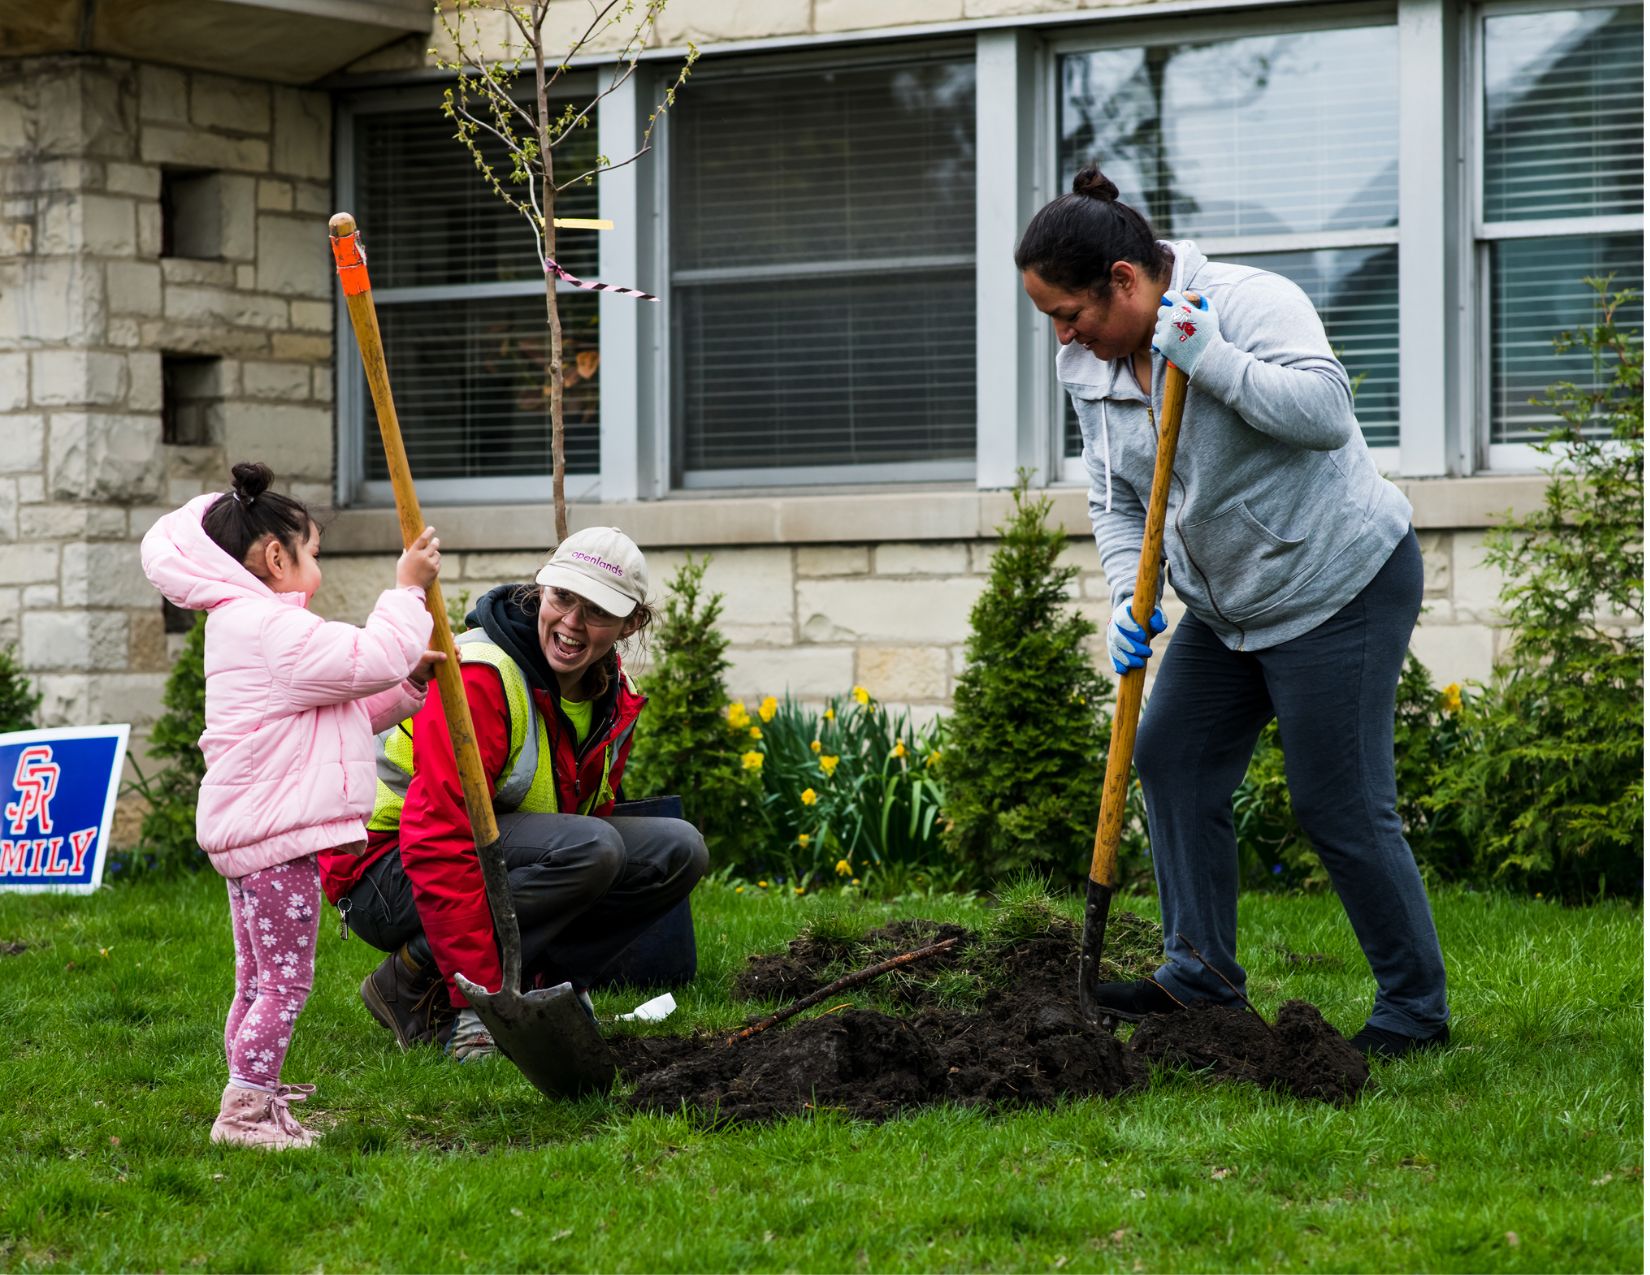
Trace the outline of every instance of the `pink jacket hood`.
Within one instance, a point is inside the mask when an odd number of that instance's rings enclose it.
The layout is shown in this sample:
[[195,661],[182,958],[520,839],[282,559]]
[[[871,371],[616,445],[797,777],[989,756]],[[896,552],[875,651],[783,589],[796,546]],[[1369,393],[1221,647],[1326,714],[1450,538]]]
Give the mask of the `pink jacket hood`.
[[160,519],[143,538],[140,555],[147,578],[176,606],[208,612],[205,640],[206,728],[200,742],[207,768],[197,803],[197,838],[219,872],[230,879],[311,853],[363,841],[376,786],[374,735],[420,709],[426,691],[405,680],[426,649],[433,625],[420,588],[385,590],[364,627],[323,620],[306,610],[301,594],[277,594],[206,536],[201,519],[220,495],[213,492]]

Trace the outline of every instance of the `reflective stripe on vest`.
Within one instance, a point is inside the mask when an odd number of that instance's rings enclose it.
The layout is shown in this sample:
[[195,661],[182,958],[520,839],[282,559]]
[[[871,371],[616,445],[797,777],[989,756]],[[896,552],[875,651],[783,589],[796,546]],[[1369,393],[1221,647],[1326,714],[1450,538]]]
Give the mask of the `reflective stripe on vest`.
[[[454,640],[461,663],[483,663],[499,672],[505,693],[510,730],[509,751],[494,790],[494,808],[504,812],[555,813],[558,809],[552,753],[546,728],[519,667],[502,648],[488,640],[484,630],[476,629],[457,635]],[[384,730],[376,737],[377,781],[373,811],[367,825],[370,830],[380,831],[397,829],[413,769],[412,718]],[[606,779],[611,760],[611,749],[604,760],[602,785],[596,797],[607,791]],[[582,814],[599,803],[594,799],[583,804]]]

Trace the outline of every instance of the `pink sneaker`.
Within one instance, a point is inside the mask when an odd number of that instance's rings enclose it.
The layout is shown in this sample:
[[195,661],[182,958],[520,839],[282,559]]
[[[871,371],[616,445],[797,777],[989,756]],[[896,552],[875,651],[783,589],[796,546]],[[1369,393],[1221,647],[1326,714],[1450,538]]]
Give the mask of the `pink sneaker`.
[[218,1144],[251,1146],[274,1150],[309,1147],[319,1136],[300,1125],[287,1108],[290,1101],[304,1101],[315,1087],[311,1085],[282,1085],[274,1092],[244,1088],[230,1083],[224,1090],[219,1114],[211,1130],[211,1141]]

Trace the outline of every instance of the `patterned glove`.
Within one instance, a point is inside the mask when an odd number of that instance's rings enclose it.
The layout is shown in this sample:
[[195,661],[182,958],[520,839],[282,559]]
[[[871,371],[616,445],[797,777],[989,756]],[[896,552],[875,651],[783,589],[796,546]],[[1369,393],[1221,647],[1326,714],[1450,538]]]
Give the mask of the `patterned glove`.
[[[1150,637],[1142,633],[1133,616],[1131,608],[1132,600],[1126,599],[1115,608],[1107,630],[1107,647],[1116,672],[1121,675],[1133,669],[1142,668],[1151,654]],[[1166,620],[1159,606],[1153,610],[1148,623],[1152,636],[1162,633],[1166,627]]]
[[1208,305],[1207,298],[1199,297],[1195,307],[1181,291],[1170,291],[1162,296],[1152,343],[1153,350],[1166,358],[1189,377],[1203,352],[1211,342],[1220,339],[1218,318]]

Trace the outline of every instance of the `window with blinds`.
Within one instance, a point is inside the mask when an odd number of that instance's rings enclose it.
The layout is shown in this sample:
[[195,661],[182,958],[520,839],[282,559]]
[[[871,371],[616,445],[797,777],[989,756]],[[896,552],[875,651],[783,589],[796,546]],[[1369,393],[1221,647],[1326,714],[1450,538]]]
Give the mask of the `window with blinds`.
[[[1061,189],[1088,163],[1096,163],[1165,239],[1193,239],[1210,258],[1255,266],[1286,276],[1303,289],[1317,307],[1332,345],[1354,381],[1358,417],[1370,446],[1396,446],[1398,439],[1397,40],[1389,25],[1079,52],[1060,58],[1058,105]],[[1070,404],[1066,404],[1065,454],[1080,455],[1081,438]]]
[[682,486],[972,477],[975,443],[974,75],[972,61],[934,60],[764,74],[697,74],[671,116],[669,212],[675,480]]
[[[440,108],[439,93],[422,92],[388,109],[360,109],[354,114],[351,143],[354,204],[373,276],[374,294],[399,419],[412,470],[421,481],[546,479],[552,470],[548,368],[549,336],[542,269],[526,220],[490,191]],[[599,462],[597,302],[593,294],[562,288],[557,297],[563,331],[565,447],[569,474],[595,474]],[[385,464],[363,382],[352,433],[360,473],[368,484],[388,481]],[[557,259],[575,274],[596,277],[596,232],[561,231]],[[596,153],[594,127],[573,134],[554,154],[559,173],[570,176],[592,167]],[[556,212],[563,216],[596,216],[596,186],[580,186],[559,195]],[[488,158],[505,174],[510,170],[501,148]]]
[[1559,421],[1534,403],[1554,381],[1589,384],[1595,375],[1586,354],[1554,355],[1553,337],[1591,322],[1593,294],[1582,279],[1612,275],[1614,288],[1632,287],[1642,295],[1630,311],[1617,311],[1617,324],[1643,327],[1643,9],[1635,5],[1487,15],[1482,27],[1483,149],[1480,231],[1487,263],[1483,283],[1488,312],[1488,438],[1490,446],[1536,442]]

